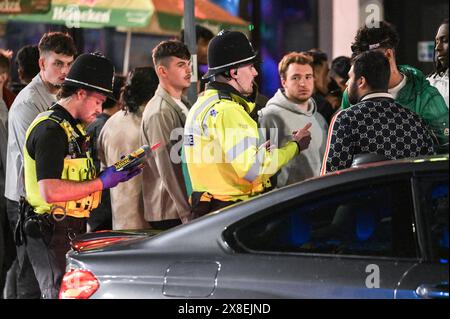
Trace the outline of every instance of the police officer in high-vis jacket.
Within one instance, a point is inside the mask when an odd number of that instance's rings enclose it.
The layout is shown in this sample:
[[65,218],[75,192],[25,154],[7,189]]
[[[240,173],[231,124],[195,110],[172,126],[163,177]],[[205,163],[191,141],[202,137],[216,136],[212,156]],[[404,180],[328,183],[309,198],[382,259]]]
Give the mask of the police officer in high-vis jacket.
[[131,178],[140,172],[140,168],[130,171],[118,171],[112,166],[104,170],[98,178],[89,151],[89,140],[83,128],[95,119],[102,110],[102,103],[108,98],[112,98],[112,87],[114,68],[110,61],[98,54],[82,54],[75,61],[60,89],[57,102],[46,112],[39,114],[27,130],[24,151],[24,167],[26,198],[21,201],[21,216],[16,233],[16,239],[25,245],[42,293],[42,298],[57,298],[60,284],[65,270],[65,254],[70,248],[70,241],[77,235],[85,232],[86,220],[90,213],[99,203],[101,191]]
[[189,111],[184,132],[184,151],[193,191],[190,199],[194,216],[199,216],[258,194],[262,193],[270,177],[300,152],[308,147],[310,140],[309,124],[293,133],[291,141],[280,147],[269,145],[265,138],[259,134],[257,124],[249,115],[255,106],[248,97],[253,93],[253,80],[258,75],[254,65],[257,56],[244,33],[233,31],[223,31],[211,40],[208,49],[208,71],[204,78],[212,79],[204,92]]

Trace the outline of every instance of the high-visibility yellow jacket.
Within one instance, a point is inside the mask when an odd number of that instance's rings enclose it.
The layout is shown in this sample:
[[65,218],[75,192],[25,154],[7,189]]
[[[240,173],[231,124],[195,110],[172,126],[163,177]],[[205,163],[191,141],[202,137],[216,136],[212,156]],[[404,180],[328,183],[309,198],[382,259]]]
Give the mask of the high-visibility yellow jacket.
[[208,192],[216,199],[224,201],[244,200],[263,191],[265,182],[299,152],[297,144],[293,141],[280,148],[269,151],[263,144],[266,140],[259,133],[257,124],[249,115],[255,105],[238,95],[209,88],[198,99],[189,112],[186,122],[184,134],[184,150],[189,174],[194,192]]
[[[69,216],[80,218],[88,217],[91,210],[97,207],[101,198],[101,191],[93,193],[81,199],[74,201],[51,203],[47,203],[42,197],[38,185],[35,160],[29,155],[25,141],[24,150],[24,167],[26,198],[28,203],[33,207],[35,212],[39,214],[48,213],[52,212],[57,215],[62,215],[65,213]],[[60,178],[64,180],[78,181],[93,180],[96,176],[96,169],[88,151],[85,157],[80,157],[75,154],[70,154],[77,158],[72,158],[68,155],[64,160],[64,167]],[[31,124],[26,133],[26,141],[34,128],[40,123],[45,120],[50,120],[54,121],[60,125],[68,137],[68,141],[76,143],[77,134],[74,129],[68,121],[52,116],[53,111],[47,111],[39,115]],[[81,134],[86,135],[81,125],[76,126]]]

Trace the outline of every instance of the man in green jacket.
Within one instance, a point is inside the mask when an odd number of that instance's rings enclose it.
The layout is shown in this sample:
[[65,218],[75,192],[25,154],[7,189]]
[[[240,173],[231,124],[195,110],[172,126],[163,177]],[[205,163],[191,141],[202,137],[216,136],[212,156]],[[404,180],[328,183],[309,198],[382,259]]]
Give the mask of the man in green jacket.
[[[396,101],[403,106],[419,115],[427,125],[437,138],[438,146],[437,153],[448,153],[449,141],[449,114],[448,109],[443,98],[436,88],[432,86],[426,79],[422,72],[410,66],[396,64],[395,51],[399,41],[399,37],[393,26],[387,22],[381,21],[379,27],[364,27],[358,30],[355,41],[352,45],[353,56],[369,50],[378,50],[384,53],[390,62],[391,73],[388,92],[393,95]],[[342,102],[342,110],[351,106],[348,99],[348,92],[345,90]]]

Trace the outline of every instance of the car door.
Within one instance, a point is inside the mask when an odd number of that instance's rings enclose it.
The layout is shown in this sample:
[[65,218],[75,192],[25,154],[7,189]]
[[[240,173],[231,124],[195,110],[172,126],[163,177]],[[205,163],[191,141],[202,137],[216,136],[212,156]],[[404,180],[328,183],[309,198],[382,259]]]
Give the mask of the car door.
[[406,176],[391,177],[388,181],[375,178],[307,194],[271,207],[267,207],[245,219],[227,228],[223,235],[224,240],[237,253],[227,255],[221,262],[221,269],[217,279],[216,297],[269,298],[273,297],[290,298],[394,298],[397,284],[405,273],[418,263],[417,244],[413,214],[413,206],[410,177]]
[[448,172],[437,173],[417,176],[414,180],[414,187],[416,211],[416,217],[417,221],[421,255],[422,255],[421,261],[408,271],[399,283],[396,293],[397,297],[436,299],[449,298],[449,269],[448,265],[449,245],[449,232],[448,227],[449,221],[448,198]]

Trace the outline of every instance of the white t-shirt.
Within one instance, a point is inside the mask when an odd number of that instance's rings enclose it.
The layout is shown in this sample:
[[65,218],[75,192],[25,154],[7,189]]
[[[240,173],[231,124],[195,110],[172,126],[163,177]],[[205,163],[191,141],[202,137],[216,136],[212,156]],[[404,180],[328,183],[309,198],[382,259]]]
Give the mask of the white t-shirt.
[[431,76],[427,78],[431,85],[437,88],[440,93],[443,97],[448,108],[449,106],[449,71],[447,68],[447,71],[441,76],[437,75],[435,76]]
[[405,86],[407,82],[407,76],[402,73],[401,73],[403,76],[403,78],[401,82],[396,86],[394,88],[388,89],[388,93],[389,93],[394,97],[392,98],[397,99],[398,94],[403,87],[405,87]]
[[187,117],[189,111],[187,107],[181,100],[182,99],[177,99],[173,97],[172,97],[173,99],[181,109],[184,115]]

